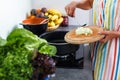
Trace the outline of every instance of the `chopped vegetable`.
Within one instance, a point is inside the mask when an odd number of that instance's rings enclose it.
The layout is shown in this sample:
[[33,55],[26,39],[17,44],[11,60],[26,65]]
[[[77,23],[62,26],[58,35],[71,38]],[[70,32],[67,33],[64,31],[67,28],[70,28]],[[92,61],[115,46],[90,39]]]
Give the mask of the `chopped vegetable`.
[[75,33],[79,35],[82,34],[87,36],[89,34],[93,34],[93,32],[90,28],[84,27],[78,27],[75,32],[77,32]]

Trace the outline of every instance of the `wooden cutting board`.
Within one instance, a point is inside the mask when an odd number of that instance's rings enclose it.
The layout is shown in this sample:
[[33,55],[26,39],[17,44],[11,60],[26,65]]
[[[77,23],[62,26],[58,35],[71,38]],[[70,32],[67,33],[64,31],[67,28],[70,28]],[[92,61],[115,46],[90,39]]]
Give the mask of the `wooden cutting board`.
[[84,27],[90,28],[93,32],[93,34],[86,35],[80,34],[79,35],[75,33],[75,30],[77,29],[74,29],[70,31],[67,33],[66,34],[64,38],[66,42],[73,44],[82,44],[95,42],[105,37],[103,36],[105,35],[101,35],[97,33],[104,30],[102,29],[104,28],[102,28],[98,26],[86,26]]

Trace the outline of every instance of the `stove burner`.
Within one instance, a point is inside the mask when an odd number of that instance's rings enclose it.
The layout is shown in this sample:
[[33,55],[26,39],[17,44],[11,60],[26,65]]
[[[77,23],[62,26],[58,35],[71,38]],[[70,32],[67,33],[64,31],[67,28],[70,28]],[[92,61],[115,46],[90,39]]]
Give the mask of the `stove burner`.
[[83,67],[83,65],[84,61],[83,63],[84,58],[83,57],[78,59],[75,59],[75,53],[70,53],[66,55],[64,55],[60,56],[62,55],[57,55],[54,57],[53,57],[56,61],[57,62],[56,66],[58,67],[65,68],[77,68],[82,69]]

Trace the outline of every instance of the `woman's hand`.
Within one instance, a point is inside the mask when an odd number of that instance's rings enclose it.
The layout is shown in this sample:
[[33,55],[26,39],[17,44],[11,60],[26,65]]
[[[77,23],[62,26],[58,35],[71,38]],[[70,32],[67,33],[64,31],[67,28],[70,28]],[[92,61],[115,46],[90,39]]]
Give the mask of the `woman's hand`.
[[65,10],[68,16],[75,17],[75,10],[77,6],[77,2],[73,1],[72,2],[65,6]]
[[77,1],[73,1],[67,5],[65,6],[65,10],[68,16],[75,17],[75,9],[78,8],[85,10],[87,10],[91,9],[93,4],[93,0],[81,0]]
[[99,34],[104,35],[106,36],[104,38],[100,40],[100,42],[105,43],[109,40],[110,40],[114,38],[120,37],[120,32],[118,31],[113,31],[115,30],[111,31],[105,31],[99,32]]

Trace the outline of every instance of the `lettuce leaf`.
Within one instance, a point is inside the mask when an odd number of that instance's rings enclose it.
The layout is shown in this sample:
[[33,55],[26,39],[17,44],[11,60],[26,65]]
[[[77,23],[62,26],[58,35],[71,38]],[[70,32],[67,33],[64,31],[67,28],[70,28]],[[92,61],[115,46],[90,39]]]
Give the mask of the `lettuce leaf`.
[[53,56],[56,54],[56,47],[48,44],[48,42],[44,39],[41,38],[36,35],[35,35],[31,32],[23,28],[15,28],[14,30],[10,32],[11,33],[7,36],[6,40],[5,40],[1,38],[0,39],[0,80],[30,80],[30,79],[32,76],[33,70],[31,62],[33,58],[34,52],[37,49],[42,54],[46,54],[52,57]]
[[4,46],[7,42],[4,38],[3,40],[0,36],[0,46]]
[[37,35],[35,35],[31,32],[23,28],[17,28],[15,29],[9,34],[7,38],[8,44],[9,45],[16,43],[18,46],[24,46],[28,49],[30,50],[34,50],[34,48],[38,48],[40,46],[44,44],[47,44],[47,41],[39,38]]
[[47,44],[43,46],[39,49],[39,52],[44,54],[48,54],[50,57],[55,56],[55,54],[57,51],[56,47],[48,44]]

